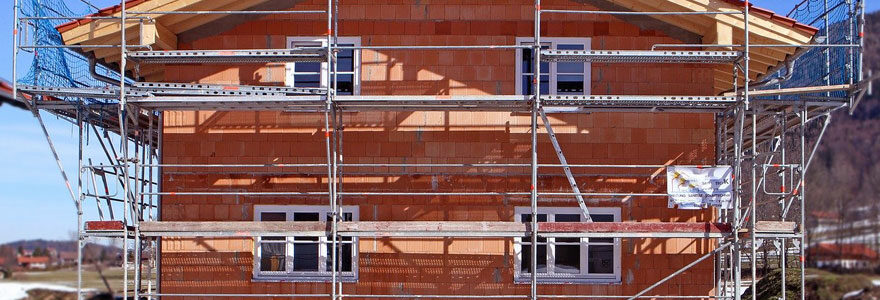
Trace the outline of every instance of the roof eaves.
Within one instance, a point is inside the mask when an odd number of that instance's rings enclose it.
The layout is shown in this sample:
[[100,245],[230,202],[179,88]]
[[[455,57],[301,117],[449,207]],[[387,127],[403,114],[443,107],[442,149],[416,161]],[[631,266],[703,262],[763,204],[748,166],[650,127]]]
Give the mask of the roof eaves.
[[793,28],[802,32],[812,35],[818,33],[819,29],[799,22],[786,16],[777,14],[771,10],[755,6],[750,2],[739,0],[722,0],[725,2],[733,4],[744,8],[747,2],[750,11],[764,16],[782,25]]
[[[99,17],[110,16],[116,13],[121,11],[121,5],[116,5],[101,9],[97,13],[90,14],[81,19],[75,20],[56,26],[56,30],[62,33],[82,25],[88,24],[94,20],[90,17]],[[150,0],[126,0],[125,4],[127,8],[135,6]]]

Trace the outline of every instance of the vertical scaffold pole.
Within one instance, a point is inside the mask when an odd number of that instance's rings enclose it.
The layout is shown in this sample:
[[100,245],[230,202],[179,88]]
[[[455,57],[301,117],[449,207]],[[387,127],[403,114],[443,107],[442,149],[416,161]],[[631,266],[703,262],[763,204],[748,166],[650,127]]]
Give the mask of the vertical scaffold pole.
[[12,92],[13,98],[18,98],[17,91],[17,59],[19,24],[19,18],[18,14],[19,10],[19,0],[14,0],[13,5],[13,31],[12,46]]
[[538,194],[537,190],[538,184],[537,127],[538,110],[540,107],[540,100],[541,62],[540,58],[541,46],[540,32],[541,28],[541,0],[535,0],[535,15],[533,54],[535,69],[534,67],[531,115],[531,180],[530,189],[531,193],[530,197],[531,229],[531,238],[530,295],[530,299],[537,300],[537,257],[538,247],[537,243],[538,239],[537,235],[538,217]]
[[[786,268],[787,250],[787,242],[785,238],[780,238],[780,245],[779,249],[780,253],[781,285],[781,300],[786,300],[787,269]],[[780,140],[779,140],[781,152],[781,165],[788,166],[786,152],[787,148],[786,139],[785,141],[787,129],[786,126],[788,119],[788,115],[786,112],[782,112],[780,125]],[[786,199],[786,176],[785,169],[782,169],[780,175],[782,186],[782,193],[780,206],[783,212],[780,216],[780,221],[785,221]]]
[[805,182],[806,176],[806,165],[807,161],[806,156],[806,126],[808,119],[808,110],[806,104],[802,104],[803,108],[801,114],[801,130],[800,134],[801,152],[801,162],[800,166],[801,170],[801,176],[799,200],[800,208],[800,254],[799,258],[800,264],[800,299],[805,300],[805,261],[807,241],[807,237],[805,229],[805,206],[806,186]]
[[[750,226],[751,252],[750,259],[751,283],[750,281],[751,289],[752,299],[757,299],[757,257],[756,259],[757,251],[756,223],[757,214],[756,210],[757,194],[757,146],[757,110],[752,106],[751,118],[752,116],[751,129],[751,157],[750,161],[751,171],[751,175],[750,179],[751,191],[749,208],[750,212],[749,219]],[[764,242],[763,238],[761,241]]]
[[[823,13],[823,23],[825,34],[825,45],[831,45],[830,29],[829,24],[828,0],[824,0]],[[831,47],[827,47],[823,50],[825,61],[825,68],[824,79],[825,85],[831,85],[831,67],[830,69],[831,61]],[[831,92],[826,92],[825,95],[827,97],[831,97]]]
[[[126,53],[126,29],[125,31],[127,13],[126,0],[121,0],[120,9],[121,7],[121,28],[120,32],[121,38],[120,48],[119,77],[119,95],[118,116],[120,140],[120,146],[122,153],[121,166],[123,195],[125,199],[124,203],[125,207],[123,214],[123,297],[128,300],[128,284],[129,280],[128,271],[129,264],[128,257],[129,253],[127,219],[130,217],[135,228],[135,244],[138,237],[136,217],[131,209],[133,198],[129,194],[129,166],[127,133],[126,122],[127,124],[125,89]],[[138,298],[137,291],[134,291],[134,299]]]
[[78,130],[78,159],[77,196],[78,194],[77,203],[77,263],[77,299],[82,300],[82,279],[83,243],[83,237],[82,233],[83,223],[83,213],[82,204],[84,199],[83,194],[83,182],[82,178],[83,166],[83,137],[82,102],[77,107],[77,112],[76,114]]
[[[338,135],[339,124],[337,120],[337,111],[335,106],[332,107],[331,115],[333,122],[333,137],[332,166],[333,190],[334,192],[332,204],[333,217],[332,232],[333,245],[331,257],[332,277],[333,282],[331,286],[334,296],[334,300],[341,298],[342,292],[342,283],[338,273],[340,268],[339,261],[341,244],[339,244],[338,225],[341,209],[339,205],[338,192],[338,180],[337,176],[338,168]],[[338,81],[336,53],[329,51],[338,45],[338,2],[335,0],[328,0],[328,20],[330,23],[329,31],[332,35],[331,48],[328,48],[328,57],[332,64],[328,66],[328,70],[331,74],[332,83],[331,88],[335,96],[338,86]]]
[[[734,185],[735,198],[733,202],[733,212],[732,223],[735,227],[732,232],[738,232],[742,215],[741,209],[742,199],[742,159],[743,131],[745,114],[743,102],[735,107],[734,122],[734,156],[733,160],[735,168],[734,174],[735,177],[733,181]],[[734,241],[731,264],[734,287],[734,299],[739,300],[742,298],[741,287],[741,261],[742,245],[738,234],[732,234]]]
[[[157,117],[157,142],[156,146],[157,162],[159,165],[156,171],[157,175],[156,186],[156,191],[162,191],[163,186],[162,185],[161,174],[163,174],[163,167],[160,165],[163,164],[163,140],[164,118],[164,112],[160,112]],[[155,289],[156,293],[161,293],[161,276],[162,274],[161,269],[162,237],[157,237],[154,239],[156,247],[154,255],[156,259],[155,278]],[[158,221],[162,221],[162,212],[161,207],[163,195],[156,195],[155,201],[156,209],[156,215],[155,219]]]
[[751,279],[751,287],[752,299],[757,299],[756,282],[756,250],[757,242],[755,234],[756,214],[756,193],[757,189],[756,180],[756,154],[757,150],[756,123],[756,109],[750,105],[750,58],[750,2],[746,0],[744,8],[744,30],[745,34],[744,41],[744,90],[745,110],[744,115],[750,111],[752,114],[752,131],[751,174],[751,189],[749,209],[750,209],[750,221],[751,253],[750,257]]
[[329,202],[331,212],[331,250],[331,300],[336,300],[338,296],[337,289],[338,280],[337,267],[337,249],[338,231],[337,233],[338,211],[336,202],[335,181],[335,157],[336,153],[334,148],[335,144],[331,139],[331,130],[330,125],[331,117],[335,125],[335,113],[333,103],[333,97],[335,94],[335,72],[330,69],[334,68],[333,61],[334,32],[333,27],[333,0],[327,0],[327,10],[326,14],[327,18],[326,63],[327,72],[326,83],[327,102],[325,114],[325,136],[327,148],[328,176]]

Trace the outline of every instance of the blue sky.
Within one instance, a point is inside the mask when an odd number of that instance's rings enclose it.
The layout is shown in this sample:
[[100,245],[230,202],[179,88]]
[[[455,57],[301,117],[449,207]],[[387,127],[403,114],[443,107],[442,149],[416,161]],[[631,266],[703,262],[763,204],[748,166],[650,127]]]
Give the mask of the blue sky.
[[[28,112],[3,105],[0,109],[0,229],[0,243],[22,239],[38,238],[51,239],[67,239],[76,226],[76,217],[73,203],[66,189],[38,125],[32,115]],[[76,175],[77,141],[77,130],[69,123],[44,113],[43,116],[69,176],[74,180]],[[12,76],[11,58],[12,36],[5,34],[0,36],[0,77],[10,81]],[[785,0],[754,0],[755,5],[773,10],[781,14],[786,14],[797,1]],[[0,18],[0,32],[10,32],[12,27],[12,0],[2,0],[3,4],[0,10],[6,15]],[[96,219],[94,204],[86,206],[86,219]],[[118,3],[118,1],[92,0],[91,2],[101,7],[105,7]],[[880,7],[880,0],[867,0],[868,11],[872,11]],[[66,0],[74,10],[82,10],[84,5],[79,1]],[[93,145],[88,151],[96,158],[99,154]],[[18,67],[20,74],[30,65],[23,63]]]

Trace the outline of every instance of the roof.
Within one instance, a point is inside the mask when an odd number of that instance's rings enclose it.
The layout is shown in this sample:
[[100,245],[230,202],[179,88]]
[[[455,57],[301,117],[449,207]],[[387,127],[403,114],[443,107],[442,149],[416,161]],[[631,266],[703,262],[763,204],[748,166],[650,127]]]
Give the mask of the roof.
[[[647,0],[570,0],[576,3],[592,4],[601,3],[625,10],[638,11],[688,12],[695,11],[739,12],[749,5],[750,39],[753,44],[789,44],[793,47],[763,48],[751,48],[750,53],[751,60],[749,76],[755,80],[776,72],[785,60],[795,54],[798,49],[795,45],[808,44],[819,30],[745,1],[735,0]],[[127,36],[131,43],[141,42],[155,50],[177,50],[179,40],[184,41],[184,36],[192,36],[195,31],[203,35],[220,33],[248,20],[264,17],[260,15],[233,15],[216,14],[204,15],[184,14],[150,15],[155,21],[146,23],[140,28],[136,21],[130,23]],[[653,15],[649,17],[700,37],[697,41],[706,44],[743,44],[745,18],[740,14],[708,14],[704,15]],[[174,0],[127,0],[126,7],[133,11],[253,10],[281,10],[290,9],[300,1],[244,0],[233,1],[201,0],[180,1]],[[118,44],[120,29],[116,20],[84,18],[57,26],[65,43],[69,45],[107,44]],[[716,93],[729,89],[735,82],[732,68],[728,65],[718,65],[714,73]],[[119,60],[119,50],[110,48],[83,48],[84,52],[92,54],[105,64],[116,64]],[[163,68],[156,66],[141,66],[140,73],[144,78],[162,79]],[[91,16],[118,16],[122,8],[117,5],[100,10]],[[380,10],[378,15],[369,17],[375,19],[395,19],[393,10]],[[636,16],[617,16],[626,21]],[[648,50],[644,49],[601,49],[606,50]]]
[[0,106],[6,104],[23,109],[27,109],[25,105],[21,102],[13,97],[13,88],[10,82],[9,82],[4,79],[0,79]]
[[813,257],[815,259],[845,259],[868,260],[876,260],[878,257],[878,253],[864,244],[858,243],[836,244],[838,243],[820,243],[808,248],[808,255]]
[[[748,3],[750,12],[764,16],[769,19],[782,25],[791,27],[804,32],[812,36],[820,30],[807,24],[801,23],[793,19],[777,14],[771,10],[755,6],[753,3]],[[75,20],[62,24],[55,28],[62,33],[82,25],[89,23],[96,19],[84,18],[83,19]],[[115,5],[110,7],[104,8],[95,13],[87,15],[87,17],[108,16],[121,12],[121,5]],[[151,0],[127,0],[125,2],[127,7],[130,8]],[[733,4],[741,7],[745,7],[747,1],[731,0],[722,0],[725,2]]]
[[747,2],[749,7],[750,13],[754,13],[762,15],[772,20],[773,21],[783,25],[792,27],[798,30],[814,35],[819,31],[819,29],[809,25],[801,23],[794,19],[789,18],[785,16],[777,14],[771,10],[755,6],[754,6],[753,2],[749,2],[736,0],[724,0],[725,2],[737,5],[744,8]]
[[48,263],[50,259],[48,256],[18,256],[17,259],[19,264],[25,264],[44,263]]

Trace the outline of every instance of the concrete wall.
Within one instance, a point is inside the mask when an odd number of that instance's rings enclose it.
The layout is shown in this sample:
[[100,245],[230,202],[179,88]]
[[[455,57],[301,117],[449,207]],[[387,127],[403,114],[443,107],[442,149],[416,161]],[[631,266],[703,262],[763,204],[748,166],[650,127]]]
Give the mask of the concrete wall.
[[[530,163],[530,125],[528,115],[480,112],[405,112],[397,113],[347,113],[342,116],[345,123],[343,148],[345,163]],[[528,285],[513,283],[513,245],[511,239],[361,239],[358,282],[343,285],[346,293],[400,294],[528,294]],[[326,163],[322,116],[281,112],[166,112],[162,162],[170,164]],[[532,36],[533,3],[519,0],[411,1],[341,0],[340,36],[360,36],[364,45],[445,45],[514,44],[517,36]],[[712,164],[714,159],[714,122],[712,114],[638,113],[596,113],[550,116],[570,163],[611,164]],[[515,94],[515,51],[366,51],[362,52],[361,94],[439,95]],[[162,293],[302,293],[329,292],[329,283],[254,282],[252,278],[254,242],[249,238],[207,239],[167,239],[162,242]],[[529,169],[422,168],[346,168],[343,191],[491,191],[528,192],[530,183]],[[714,248],[713,241],[681,239],[629,239],[622,242],[622,284],[539,285],[539,293],[631,295]],[[361,221],[388,220],[513,221],[514,207],[529,205],[528,198],[455,196],[421,197],[405,196],[343,197],[343,205],[359,204]],[[164,191],[326,191],[326,168],[296,169],[268,168],[196,170],[166,168],[162,178]],[[711,65],[622,65],[592,64],[592,94],[707,95],[712,93]],[[652,44],[677,42],[660,32],[603,16],[551,16],[543,27],[547,37],[592,37],[592,49],[648,49]],[[210,196],[167,196],[162,199],[162,219],[170,221],[252,221],[254,204],[328,204],[326,197]],[[185,49],[284,48],[286,36],[319,36],[326,30],[320,17],[275,16],[246,23],[225,33],[179,45]],[[243,84],[284,84],[284,65],[272,64],[264,66],[169,66],[166,72],[166,81]],[[592,199],[590,206],[622,207],[622,221],[704,222],[714,220],[712,210],[684,211],[668,209],[665,198],[630,197],[622,200]],[[579,170],[596,175],[577,177],[583,191],[665,192],[664,172],[602,169]],[[713,292],[712,260],[708,260],[649,294],[707,295]],[[561,170],[542,169],[539,190],[570,192]],[[546,136],[539,136],[539,162],[559,163]],[[586,5],[558,0],[543,4],[545,8],[591,9]],[[574,199],[550,199],[541,201],[541,206],[576,206]],[[325,9],[323,1],[306,1],[294,9]],[[356,175],[376,171],[382,175]]]

